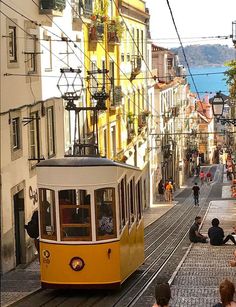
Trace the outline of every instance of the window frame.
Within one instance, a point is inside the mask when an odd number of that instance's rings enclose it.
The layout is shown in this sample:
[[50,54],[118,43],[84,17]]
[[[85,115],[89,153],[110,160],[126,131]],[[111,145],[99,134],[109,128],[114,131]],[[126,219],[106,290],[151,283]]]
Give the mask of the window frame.
[[[17,150],[21,149],[21,132],[20,121],[20,117],[14,117],[12,120],[12,149],[13,151],[17,151]],[[16,122],[16,126],[15,124]]]
[[[118,188],[119,206],[119,218],[120,220],[119,222],[120,234],[126,225],[127,221],[127,201],[126,184],[126,174],[121,180],[119,184],[118,183]],[[123,222],[124,220],[124,224]]]
[[136,202],[135,183],[135,179],[136,178],[132,177],[128,184],[128,197],[129,207],[128,205],[129,210],[128,214],[129,220],[129,227],[131,228],[134,223],[136,219]]
[[114,125],[111,125],[110,130],[111,144],[112,142],[111,147],[111,151],[112,151],[111,153],[112,157],[115,157],[117,153],[117,146],[116,131],[116,124],[112,124]]
[[[40,238],[48,240],[57,241],[57,226],[56,213],[55,194],[55,190],[44,188],[39,188],[39,200],[40,218]],[[44,230],[46,227],[44,229],[45,220],[43,217],[44,215],[42,203],[43,203],[42,196],[46,191],[50,191],[52,192],[52,196],[53,204],[52,203],[53,209],[53,219],[55,223],[55,227],[54,231],[55,235],[45,235]]]
[[47,62],[44,69],[45,72],[51,72],[53,68],[52,65],[52,40],[51,36],[47,35],[49,34],[44,33],[44,40],[45,40],[44,44],[47,44],[47,49],[45,49],[45,56],[48,57]]
[[[57,191],[58,195],[59,216],[60,234],[60,240],[64,242],[67,241],[92,241],[92,219],[91,214],[92,216],[91,203],[91,194],[87,191],[89,190],[84,190],[77,188],[75,189],[62,189]],[[88,209],[90,213],[89,216],[89,222],[87,223],[62,223],[63,211],[63,209]],[[74,190],[75,191],[76,199],[77,199],[79,190],[80,191],[85,191],[88,193],[85,195],[90,195],[90,204],[86,205],[86,204],[81,205],[77,204],[77,201],[75,201],[75,205],[69,204],[60,204],[60,200],[59,193],[61,191],[72,191]],[[90,236],[79,236],[67,237],[63,235],[63,227],[72,228],[89,228],[90,232]]]
[[37,72],[37,35],[35,34],[29,34],[31,35],[26,34],[26,42],[30,39],[32,40],[33,38],[33,47],[32,51],[25,51],[25,61],[27,73],[30,75],[31,74],[36,74]]
[[[17,48],[17,29],[15,25],[9,24],[8,27],[8,56],[9,62],[10,64],[19,62],[18,61]],[[11,43],[12,41],[12,45]]]
[[[117,228],[116,217],[117,219],[116,210],[116,189],[117,188],[113,187],[108,186],[110,187],[105,187],[99,188],[94,190],[94,197],[95,215],[95,222],[96,230],[95,228],[96,237],[96,241],[99,241],[113,239],[117,238]],[[98,233],[99,225],[99,221],[97,203],[97,198],[96,191],[105,190],[105,189],[107,190],[111,189],[112,191],[112,210],[113,214],[112,216],[113,222],[113,226],[114,234],[110,234],[100,235]]]
[[47,119],[47,145],[48,157],[50,158],[54,156],[55,156],[55,130],[54,113],[54,108],[55,107],[51,106],[46,109]]
[[[37,121],[36,119],[38,115],[38,111],[35,111],[30,113],[30,118],[32,119],[29,124],[29,136],[30,158],[32,159],[36,158],[38,149],[37,138]],[[34,148],[33,151],[34,151],[34,155],[32,155],[32,148]],[[40,130],[39,133],[40,135]],[[32,141],[33,139],[33,143]]]
[[142,219],[143,211],[142,209],[143,207],[142,189],[142,179],[139,179],[139,180],[136,185],[136,213],[137,223],[140,223],[138,222]]

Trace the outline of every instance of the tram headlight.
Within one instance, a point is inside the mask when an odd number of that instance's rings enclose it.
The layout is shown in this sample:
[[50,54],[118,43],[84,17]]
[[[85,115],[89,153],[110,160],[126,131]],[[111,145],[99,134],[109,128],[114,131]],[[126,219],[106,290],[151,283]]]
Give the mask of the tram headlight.
[[70,266],[73,270],[78,271],[82,270],[85,264],[83,260],[84,259],[82,259],[79,257],[73,257],[70,262]]

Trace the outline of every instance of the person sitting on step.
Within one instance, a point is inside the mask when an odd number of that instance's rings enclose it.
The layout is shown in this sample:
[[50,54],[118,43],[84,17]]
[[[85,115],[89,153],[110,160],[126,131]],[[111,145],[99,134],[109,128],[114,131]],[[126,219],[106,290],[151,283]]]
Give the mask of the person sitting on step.
[[219,228],[219,223],[220,223],[218,218],[214,218],[212,221],[212,227],[210,227],[208,231],[208,235],[210,239],[210,244],[212,245],[219,246],[224,244],[230,240],[236,245],[236,242],[234,236],[231,234],[227,235],[224,239],[224,232],[222,228],[220,226]]
[[224,279],[220,284],[219,289],[221,301],[213,306],[214,307],[236,307],[236,302],[234,301],[235,287],[233,283],[227,279]]
[[161,284],[157,284],[155,288],[155,295],[156,303],[152,306],[155,307],[169,307],[169,303],[171,296],[171,292],[170,287],[168,283],[163,283]]

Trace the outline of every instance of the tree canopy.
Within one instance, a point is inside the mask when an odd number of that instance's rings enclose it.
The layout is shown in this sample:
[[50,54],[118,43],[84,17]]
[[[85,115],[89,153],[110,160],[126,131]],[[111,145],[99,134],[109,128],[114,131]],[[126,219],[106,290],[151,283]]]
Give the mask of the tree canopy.
[[231,98],[236,98],[236,60],[233,60],[229,62],[224,64],[230,68],[224,72],[226,73],[224,73],[226,77],[226,82],[229,87],[230,94]]

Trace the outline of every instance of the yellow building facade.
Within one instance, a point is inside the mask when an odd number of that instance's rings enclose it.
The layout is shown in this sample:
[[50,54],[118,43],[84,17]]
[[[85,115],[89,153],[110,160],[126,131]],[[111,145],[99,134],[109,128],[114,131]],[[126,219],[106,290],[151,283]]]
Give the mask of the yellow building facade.
[[[142,1],[131,1],[104,0],[102,1],[93,1],[93,11],[88,23],[83,23],[85,59],[85,65],[88,72],[87,77],[87,106],[92,106],[97,104],[93,98],[93,94],[96,90],[100,92],[103,86],[109,97],[106,101],[107,110],[99,112],[98,131],[99,147],[101,155],[113,159],[121,161],[129,160],[130,155],[136,155],[133,148],[139,137],[147,123],[148,109],[145,73],[147,69],[145,66],[146,58],[145,44],[146,36],[146,26],[145,21],[149,15],[145,11],[145,3]],[[130,162],[135,165],[139,164],[134,157]],[[129,149],[133,152],[127,157],[127,152]],[[92,116],[90,116],[90,128],[92,121]],[[101,73],[98,72],[100,68]]]
[[[147,137],[148,131],[147,127],[148,123],[148,119],[151,112],[151,107],[148,102],[147,87],[147,73],[152,70],[147,66],[147,36],[147,22],[149,15],[146,9],[144,1],[139,0],[133,1],[104,0],[102,1],[93,1],[92,14],[88,23],[83,24],[85,59],[84,60],[87,72],[86,99],[88,106],[95,106],[97,102],[93,98],[94,92],[104,90],[109,96],[106,100],[106,110],[99,111],[97,132],[100,155],[114,160],[137,166],[147,172],[147,191],[149,186],[148,179],[148,152]],[[92,129],[93,118],[92,111],[88,119],[90,130]],[[145,201],[148,205],[148,194]]]

